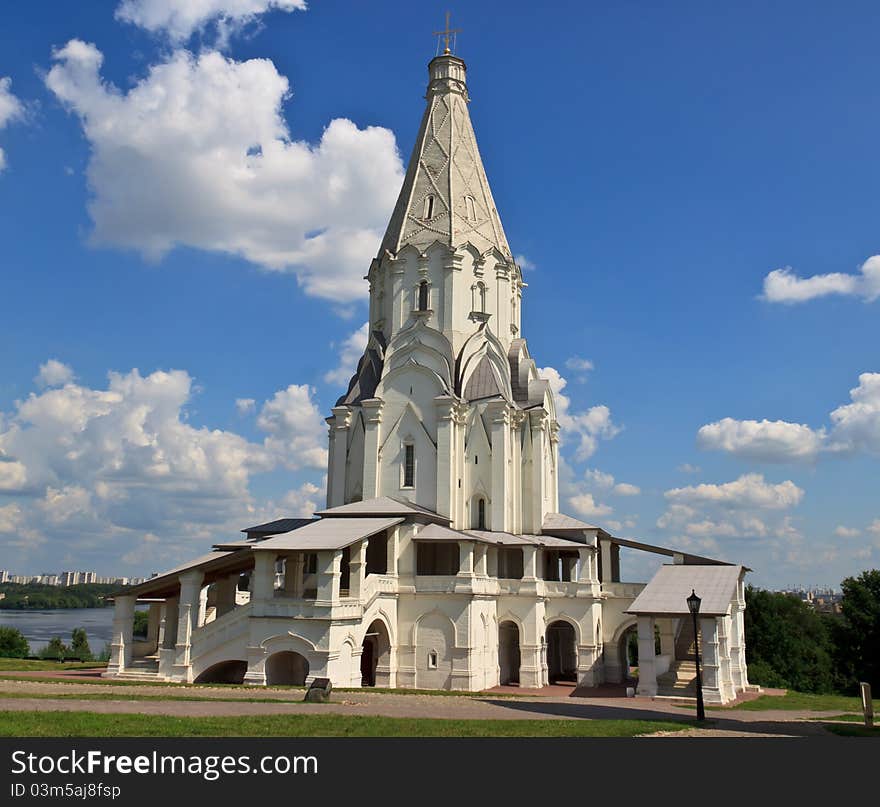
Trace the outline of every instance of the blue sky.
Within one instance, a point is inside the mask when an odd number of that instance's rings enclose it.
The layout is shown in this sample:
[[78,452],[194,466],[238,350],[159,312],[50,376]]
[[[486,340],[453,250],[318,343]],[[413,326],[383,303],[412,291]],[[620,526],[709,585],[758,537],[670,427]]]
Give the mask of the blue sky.
[[[204,18],[187,17],[183,0],[110,0],[82,6],[59,2],[19,7],[0,32],[0,311],[0,567],[30,573],[76,567],[138,575],[161,569],[254,522],[323,504],[324,416],[344,387],[366,315],[364,275],[395,197],[422,110],[426,71],[445,6],[426,4],[249,0],[250,18],[230,18],[228,0],[210,0]],[[566,473],[561,508],[627,536],[747,563],[758,584],[829,583],[880,564],[880,365],[878,351],[880,176],[875,4],[745,3],[727,8],[702,3],[471,3],[453,11],[458,53],[468,62],[472,118],[508,238],[528,269],[522,320],[531,351],[563,396]],[[638,579],[645,568],[627,557],[623,570]]]

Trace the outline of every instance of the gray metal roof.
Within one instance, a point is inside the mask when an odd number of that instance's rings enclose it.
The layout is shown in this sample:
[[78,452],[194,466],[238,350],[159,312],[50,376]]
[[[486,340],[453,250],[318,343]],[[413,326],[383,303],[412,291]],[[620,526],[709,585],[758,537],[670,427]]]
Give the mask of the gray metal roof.
[[694,591],[702,599],[700,613],[704,616],[717,616],[727,614],[736,592],[736,587],[741,575],[745,572],[744,567],[737,565],[663,565],[640,593],[627,611],[632,614],[676,616],[689,615],[686,599]]
[[400,517],[388,518],[329,518],[321,519],[290,533],[273,537],[255,544],[253,548],[254,552],[265,551],[315,551],[340,549],[401,523],[404,519]]
[[599,528],[564,514],[558,513],[546,513],[542,526],[542,530],[597,530]]
[[583,542],[565,539],[547,535],[515,534],[495,531],[473,530],[465,530],[465,535],[471,538],[489,543],[506,546],[522,546],[531,545],[548,548],[558,549],[577,549],[586,546]]
[[347,504],[319,511],[315,514],[322,517],[378,516],[409,516],[418,515],[427,517],[434,521],[448,525],[450,519],[424,507],[405,500],[400,500],[390,497],[383,496]]
[[297,529],[310,523],[316,519],[304,516],[300,518],[282,518],[263,524],[243,529],[241,531],[249,535],[253,534],[262,535],[274,535],[288,532]]
[[208,566],[222,560],[233,560],[240,554],[243,560],[252,557],[247,553],[225,550],[216,550],[154,576],[143,582],[124,591],[123,593],[139,595],[154,592],[162,591],[172,584],[176,585],[176,577],[181,574]]

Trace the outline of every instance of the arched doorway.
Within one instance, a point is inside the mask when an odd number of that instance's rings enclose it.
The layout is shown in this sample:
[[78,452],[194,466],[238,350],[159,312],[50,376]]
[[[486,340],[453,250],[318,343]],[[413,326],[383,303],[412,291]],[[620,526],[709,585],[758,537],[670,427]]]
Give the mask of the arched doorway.
[[361,659],[361,683],[362,687],[386,686],[390,685],[390,656],[391,644],[389,634],[384,622],[377,619],[372,622],[368,628],[363,641]]
[[618,642],[618,655],[621,673],[621,682],[626,683],[630,683],[636,679],[636,672],[638,665],[638,640],[637,625],[634,623],[623,631]]
[[546,631],[547,647],[548,678],[550,683],[562,681],[577,682],[577,650],[575,629],[569,622],[558,620],[549,624]]
[[309,664],[306,658],[298,653],[290,651],[283,651],[271,655],[267,660],[265,665],[267,685],[304,685],[309,671]]
[[513,621],[504,621],[499,624],[499,645],[498,650],[500,673],[500,685],[518,685],[520,681],[520,641],[519,628]]
[[205,670],[193,682],[199,684],[208,683],[237,684],[243,684],[248,665],[246,661],[240,660],[227,660],[213,665]]

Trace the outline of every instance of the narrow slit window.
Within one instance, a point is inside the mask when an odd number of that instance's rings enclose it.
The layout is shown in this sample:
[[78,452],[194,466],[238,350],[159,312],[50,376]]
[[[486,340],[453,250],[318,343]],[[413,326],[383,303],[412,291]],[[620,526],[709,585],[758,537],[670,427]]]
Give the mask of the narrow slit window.
[[424,280],[419,283],[418,298],[418,311],[427,311],[429,307],[429,287],[427,281]]
[[486,517],[485,506],[486,504],[485,499],[480,498],[478,502],[478,529],[482,530],[486,530]]
[[472,196],[465,196],[466,217],[470,221],[476,221],[475,201]]
[[423,219],[430,219],[433,217],[434,209],[434,195],[430,195],[425,198],[424,202]]
[[414,487],[414,474],[415,468],[414,445],[410,443],[405,445],[404,450],[404,464],[403,487]]

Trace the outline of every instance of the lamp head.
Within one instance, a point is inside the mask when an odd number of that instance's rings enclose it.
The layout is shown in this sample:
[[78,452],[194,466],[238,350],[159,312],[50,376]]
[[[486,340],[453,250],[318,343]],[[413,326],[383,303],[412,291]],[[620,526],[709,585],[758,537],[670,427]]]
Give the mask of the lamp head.
[[700,609],[701,598],[696,595],[694,590],[692,588],[692,593],[687,599],[688,608],[691,614],[698,614]]

